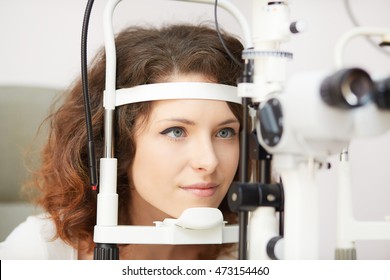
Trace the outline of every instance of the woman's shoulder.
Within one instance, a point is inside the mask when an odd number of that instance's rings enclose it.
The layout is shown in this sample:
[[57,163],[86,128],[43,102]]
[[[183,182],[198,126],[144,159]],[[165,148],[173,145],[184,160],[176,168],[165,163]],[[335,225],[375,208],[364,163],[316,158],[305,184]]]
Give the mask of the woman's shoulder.
[[58,238],[55,238],[56,230],[54,223],[47,214],[43,213],[43,214],[27,217],[25,221],[17,226],[0,245],[0,259],[74,259],[77,255],[76,250]]

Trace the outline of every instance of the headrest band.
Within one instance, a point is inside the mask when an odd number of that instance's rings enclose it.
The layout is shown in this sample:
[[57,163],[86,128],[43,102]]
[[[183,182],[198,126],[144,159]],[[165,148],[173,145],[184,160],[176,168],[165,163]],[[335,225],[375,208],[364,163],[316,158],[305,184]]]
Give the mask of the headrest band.
[[167,83],[160,83],[141,85],[130,88],[125,88],[116,90],[116,97],[115,106],[119,106],[132,103],[157,100],[180,99],[196,99],[217,100],[237,103],[241,104],[241,97],[238,97],[237,92],[237,87],[226,85],[213,83],[193,82],[169,82]]

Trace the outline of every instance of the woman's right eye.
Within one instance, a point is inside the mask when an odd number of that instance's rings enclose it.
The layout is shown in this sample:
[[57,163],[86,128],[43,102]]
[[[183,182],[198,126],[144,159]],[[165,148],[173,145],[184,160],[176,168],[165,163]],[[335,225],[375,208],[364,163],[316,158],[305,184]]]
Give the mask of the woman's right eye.
[[164,130],[165,131],[160,132],[160,134],[165,135],[167,136],[175,139],[185,137],[185,130],[183,128],[179,127],[173,127],[169,128]]

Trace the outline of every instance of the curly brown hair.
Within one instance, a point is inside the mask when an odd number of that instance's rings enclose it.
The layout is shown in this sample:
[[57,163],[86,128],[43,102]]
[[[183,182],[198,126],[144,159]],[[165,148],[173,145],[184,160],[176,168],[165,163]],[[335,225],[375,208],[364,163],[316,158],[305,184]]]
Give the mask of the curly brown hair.
[[[56,224],[57,236],[75,248],[79,240],[87,241],[92,244],[93,230],[96,220],[96,197],[89,186],[87,141],[81,79],[77,79],[63,95],[64,99],[58,108],[47,119],[50,123],[48,140],[43,149],[41,166],[33,175],[33,186],[39,193],[35,202],[48,213]],[[116,37],[117,74],[116,81],[117,88],[129,88],[137,85],[163,82],[176,73],[183,74],[199,73],[222,84],[235,85],[241,73],[241,66],[233,62],[221,44],[216,31],[205,25],[193,25],[180,24],[160,27],[130,27],[120,32]],[[151,101],[117,107],[115,114],[115,156],[118,160],[117,190],[119,197],[119,224],[129,224],[128,203],[130,194],[129,185],[132,180],[128,176],[135,152],[134,129],[135,119],[149,116]],[[97,158],[104,157],[104,122],[103,91],[105,87],[105,68],[106,60],[103,47],[97,54],[89,68],[89,86],[93,131]],[[237,38],[224,33],[223,38],[231,53],[240,59],[243,46]],[[230,212],[225,198],[220,207],[227,221],[233,222],[235,215]],[[242,121],[242,107],[237,104],[228,104],[232,111],[238,119]]]

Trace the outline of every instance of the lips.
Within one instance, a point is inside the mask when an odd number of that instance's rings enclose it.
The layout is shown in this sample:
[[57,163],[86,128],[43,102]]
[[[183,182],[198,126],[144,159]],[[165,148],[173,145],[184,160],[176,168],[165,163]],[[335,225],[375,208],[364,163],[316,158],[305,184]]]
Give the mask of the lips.
[[196,196],[201,197],[209,197],[214,195],[217,190],[218,185],[214,183],[198,183],[194,184],[180,187],[182,189]]

